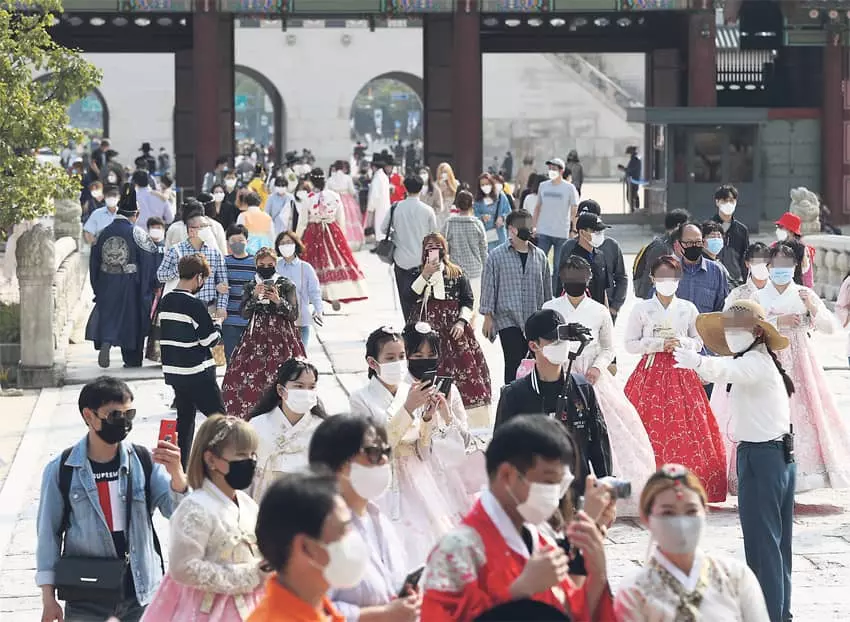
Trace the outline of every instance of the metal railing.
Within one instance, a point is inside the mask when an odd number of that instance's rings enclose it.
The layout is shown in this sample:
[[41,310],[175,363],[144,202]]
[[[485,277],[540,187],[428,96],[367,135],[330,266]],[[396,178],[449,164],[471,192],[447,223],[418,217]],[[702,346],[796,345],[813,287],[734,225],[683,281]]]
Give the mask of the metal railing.
[[627,108],[642,107],[644,103],[637,100],[615,81],[581,56],[581,54],[565,54],[551,55],[557,66],[572,72],[579,81],[585,85],[596,98],[619,116],[625,119]]

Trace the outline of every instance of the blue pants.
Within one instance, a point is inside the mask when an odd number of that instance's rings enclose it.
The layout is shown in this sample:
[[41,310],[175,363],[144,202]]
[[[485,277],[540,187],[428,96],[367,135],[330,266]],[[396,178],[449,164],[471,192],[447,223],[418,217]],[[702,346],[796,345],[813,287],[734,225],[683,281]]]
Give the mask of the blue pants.
[[246,327],[244,326],[223,325],[221,329],[222,337],[226,360],[229,364],[231,358],[232,352],[239,343]]
[[559,270],[561,258],[561,252],[568,238],[561,238],[538,233],[537,238],[537,246],[548,256],[550,248],[554,249],[553,255],[552,284],[553,290],[552,295],[555,297],[559,296],[561,292],[556,290],[560,281],[559,274]]
[[311,326],[302,326],[299,327],[302,343],[306,352],[307,347],[311,336]]
[[785,464],[783,445],[780,440],[760,443],[740,442],[737,447],[737,460],[739,515],[743,534],[746,560],[759,581],[766,603],[771,622],[786,622],[792,619],[790,611],[792,559],[792,538],[796,464]]

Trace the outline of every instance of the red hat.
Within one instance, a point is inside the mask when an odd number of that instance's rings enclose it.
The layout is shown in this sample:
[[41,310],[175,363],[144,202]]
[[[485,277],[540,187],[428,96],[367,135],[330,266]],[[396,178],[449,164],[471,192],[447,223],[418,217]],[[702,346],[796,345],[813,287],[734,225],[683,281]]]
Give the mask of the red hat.
[[802,222],[799,216],[796,215],[789,212],[785,212],[782,217],[774,223],[796,235],[801,235],[801,226]]

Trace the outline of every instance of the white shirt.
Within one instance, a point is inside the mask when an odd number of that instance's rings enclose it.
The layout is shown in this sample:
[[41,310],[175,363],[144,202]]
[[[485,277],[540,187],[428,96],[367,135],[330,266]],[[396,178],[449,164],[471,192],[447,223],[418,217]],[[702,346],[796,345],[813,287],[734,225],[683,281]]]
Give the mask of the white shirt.
[[380,241],[387,236],[381,230],[381,225],[389,212],[391,204],[390,197],[390,184],[389,179],[386,174],[382,169],[377,169],[370,182],[367,206],[367,210],[374,213],[374,224],[376,240]]
[[553,309],[559,312],[564,318],[565,323],[577,323],[587,328],[591,331],[592,340],[586,347],[575,363],[576,370],[584,373],[592,367],[602,370],[608,368],[615,356],[613,345],[613,325],[609,310],[603,305],[588,296],[584,297],[575,308],[567,296],[563,295],[543,303],[543,309]]
[[695,327],[695,320],[699,313],[694,304],[689,301],[674,297],[666,309],[656,295],[650,299],[637,301],[629,316],[625,332],[625,350],[633,354],[647,354],[664,351],[664,339],[673,338],[678,339],[683,348],[700,351],[703,345]]
[[[767,320],[776,325],[779,316],[791,314],[803,316],[803,320],[799,326],[793,329],[779,328],[783,334],[798,330],[808,330],[812,328],[828,334],[833,333],[836,326],[832,315],[818,296],[811,289],[791,282],[781,294],[774,286],[772,282],[768,282],[765,287],[755,293],[755,300],[761,304],[767,315]],[[799,291],[808,291],[810,297],[815,303],[817,311],[813,317],[808,315],[808,310],[800,297]]]
[[701,357],[697,372],[704,380],[717,384],[716,390],[726,391],[726,384],[731,383],[728,405],[735,441],[764,442],[778,439],[790,431],[790,402],[781,375],[763,345],[758,345],[740,357]]
[[[394,262],[400,269],[409,270],[422,265],[422,244],[424,236],[438,231],[436,217],[433,208],[424,203],[417,197],[409,197],[397,203],[392,213],[394,234],[393,239],[395,246]],[[381,223],[376,220],[376,226],[380,224],[380,231],[384,234],[388,233],[390,214],[389,210]]]

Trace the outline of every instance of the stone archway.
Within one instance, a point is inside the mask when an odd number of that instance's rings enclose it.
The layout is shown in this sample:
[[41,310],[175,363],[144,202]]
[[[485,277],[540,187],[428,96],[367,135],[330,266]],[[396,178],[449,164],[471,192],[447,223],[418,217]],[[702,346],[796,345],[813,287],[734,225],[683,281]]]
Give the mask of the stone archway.
[[359,140],[377,146],[386,147],[390,142],[423,140],[422,122],[424,107],[424,81],[419,77],[405,72],[393,71],[374,76],[360,88],[352,103],[350,114],[352,140]]
[[[83,132],[88,139],[108,137],[110,128],[109,122],[110,118],[108,105],[101,91],[97,88],[92,88],[87,95],[70,104],[67,110],[69,117],[69,125]],[[44,74],[34,79],[40,82],[45,81],[52,74]]]
[[276,86],[263,74],[253,68],[242,65],[234,65],[234,118],[237,125],[234,129],[235,143],[239,142],[240,138],[249,138],[263,144],[273,144],[276,152],[276,159],[280,161],[286,146],[286,123],[287,119],[285,103]]

